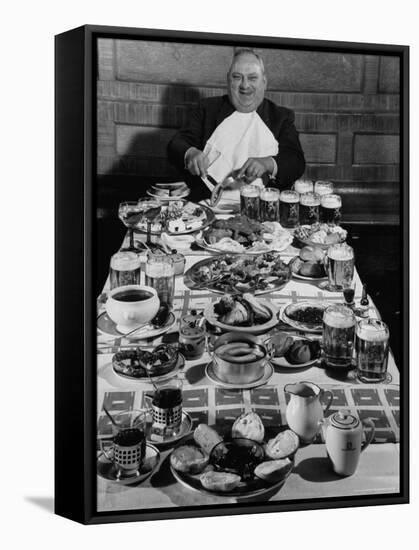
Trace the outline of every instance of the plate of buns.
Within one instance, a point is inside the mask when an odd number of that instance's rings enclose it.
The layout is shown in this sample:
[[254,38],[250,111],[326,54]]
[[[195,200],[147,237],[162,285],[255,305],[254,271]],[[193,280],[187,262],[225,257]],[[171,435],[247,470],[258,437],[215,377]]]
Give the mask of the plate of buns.
[[320,281],[327,278],[324,263],[326,251],[319,247],[315,246],[304,246],[299,252],[298,256],[294,257],[289,263],[292,275],[295,278],[308,281]]
[[162,201],[170,201],[177,200],[185,198],[190,194],[190,190],[188,186],[185,182],[176,182],[172,183],[156,183],[147,190],[147,194],[152,197],[158,199]]
[[233,498],[249,498],[259,496],[270,491],[279,490],[291,473],[294,465],[294,456],[299,446],[299,437],[289,429],[281,429],[273,439],[266,437],[264,425],[257,413],[249,412],[241,415],[236,419],[229,434],[221,435],[216,429],[205,424],[199,424],[192,435],[174,449],[170,456],[170,468],[176,480],[189,489],[209,495]]

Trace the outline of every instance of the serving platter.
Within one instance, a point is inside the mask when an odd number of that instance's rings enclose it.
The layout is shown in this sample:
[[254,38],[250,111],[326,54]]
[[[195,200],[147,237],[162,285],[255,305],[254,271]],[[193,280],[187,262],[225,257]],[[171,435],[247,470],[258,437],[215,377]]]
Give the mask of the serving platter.
[[206,320],[212,325],[220,328],[225,331],[230,331],[239,332],[247,334],[262,334],[275,327],[278,323],[278,309],[268,300],[261,299],[257,300],[270,311],[271,316],[269,320],[261,324],[255,324],[251,326],[244,326],[224,323],[219,321],[214,311],[214,303],[212,302],[208,304],[203,313]]
[[[162,201],[158,198],[152,201],[147,199],[138,202],[147,205],[147,203],[154,204],[159,203],[160,209],[151,222],[150,230],[150,234],[155,235],[159,235],[163,232],[173,235],[181,235],[193,233],[202,230],[210,225],[215,219],[215,213],[207,206],[180,199],[169,201]],[[135,230],[146,234],[148,230],[146,219],[136,225]],[[148,210],[144,209],[144,217]],[[178,228],[174,227],[178,224]]]
[[239,255],[233,254],[223,254],[203,259],[193,265],[184,274],[184,284],[191,290],[201,290],[206,289],[218,294],[248,292],[257,295],[280,291],[291,280],[291,271],[287,264],[282,261],[279,253],[273,252],[261,254],[255,257],[244,254]]
[[205,231],[201,232],[196,235],[195,240],[196,244],[207,251],[221,254],[226,253],[235,254],[258,255],[266,252],[270,252],[274,251],[279,252],[286,250],[291,245],[293,238],[291,234],[284,231],[280,241],[276,241],[269,238],[264,239],[255,243],[254,246],[246,247],[233,239],[229,238],[220,239],[219,243],[212,244],[208,243],[205,237]]
[[[314,246],[326,250],[333,244],[341,243],[345,242],[347,235],[347,231],[342,229],[340,226],[334,226],[326,224],[313,224],[312,226],[306,225],[301,226],[294,231],[294,237],[300,244],[308,246]],[[323,229],[328,234],[336,233],[339,238],[336,237],[336,241],[334,242],[325,243],[317,240],[312,240],[311,236],[305,237],[301,236],[301,233],[305,228],[307,232],[310,232],[319,234],[318,232]]]
[[148,376],[144,376],[140,377],[127,374],[121,372],[116,368],[114,363],[112,361],[112,369],[115,374],[119,377],[126,380],[148,384],[156,383],[161,382],[168,380],[177,375],[180,370],[185,366],[185,360],[182,354],[179,352],[176,363],[171,371],[162,375],[158,376],[152,376],[150,379]]
[[309,308],[315,308],[324,311],[330,304],[318,301],[314,301],[310,302],[287,303],[281,310],[279,315],[279,319],[296,329],[303,332],[321,333],[323,329],[323,325],[322,322],[313,322],[302,320],[297,320],[289,316],[303,311]]
[[[176,480],[185,487],[196,492],[210,496],[215,496],[227,498],[250,498],[259,497],[263,495],[280,489],[284,484],[292,472],[294,464],[294,460],[292,459],[292,467],[286,473],[283,478],[275,482],[270,483],[256,477],[252,480],[248,481],[241,481],[235,490],[227,492],[216,490],[209,490],[204,488],[199,478],[201,474],[189,474],[178,471],[170,465],[171,472]],[[185,444],[197,446],[192,436],[181,442]]]

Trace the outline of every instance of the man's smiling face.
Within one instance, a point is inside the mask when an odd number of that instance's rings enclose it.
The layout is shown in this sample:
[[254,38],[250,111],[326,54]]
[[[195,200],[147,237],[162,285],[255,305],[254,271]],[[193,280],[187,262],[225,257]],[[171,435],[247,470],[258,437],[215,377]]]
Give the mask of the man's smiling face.
[[258,60],[254,55],[246,53],[237,57],[234,61],[227,78],[228,84],[228,93],[230,100],[237,111],[242,112],[251,112],[257,109],[263,100],[267,82],[261,66]]

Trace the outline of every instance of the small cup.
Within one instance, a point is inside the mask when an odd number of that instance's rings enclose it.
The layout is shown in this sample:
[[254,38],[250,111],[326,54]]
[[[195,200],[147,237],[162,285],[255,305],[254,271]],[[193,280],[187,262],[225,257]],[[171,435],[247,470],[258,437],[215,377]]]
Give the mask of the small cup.
[[151,436],[153,440],[163,440],[178,434],[182,423],[182,389],[183,383],[181,379],[177,378],[173,378],[165,381],[154,381],[155,392],[152,396],[147,395],[146,398],[152,417]]
[[128,476],[138,474],[144,461],[146,449],[146,439],[145,435],[146,419],[146,415],[145,411],[135,410],[123,411],[113,416],[118,428],[112,423],[113,439],[109,448],[105,448],[105,443],[101,440],[101,448],[103,453],[107,459],[113,462],[118,471],[118,475]]

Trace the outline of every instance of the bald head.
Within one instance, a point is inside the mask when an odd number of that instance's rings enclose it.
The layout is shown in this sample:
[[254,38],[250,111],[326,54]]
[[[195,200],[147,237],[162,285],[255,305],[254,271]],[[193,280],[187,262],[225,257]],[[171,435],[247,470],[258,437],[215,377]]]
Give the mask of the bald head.
[[228,93],[230,100],[237,111],[242,112],[251,112],[257,109],[263,100],[267,82],[262,58],[250,49],[242,49],[235,52],[227,77]]

